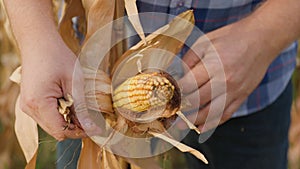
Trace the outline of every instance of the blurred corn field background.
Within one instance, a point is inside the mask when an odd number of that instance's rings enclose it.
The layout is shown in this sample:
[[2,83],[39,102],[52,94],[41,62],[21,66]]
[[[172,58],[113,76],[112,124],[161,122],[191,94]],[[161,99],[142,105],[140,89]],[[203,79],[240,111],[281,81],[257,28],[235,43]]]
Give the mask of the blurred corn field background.
[[300,49],[298,46],[297,66],[293,76],[294,90],[294,100],[291,113],[292,115],[292,122],[289,134],[290,138],[290,145],[288,157],[289,157],[289,165],[290,169],[300,169]]
[[[14,111],[15,101],[19,92],[18,86],[10,81],[9,77],[13,70],[20,65],[20,61],[17,50],[14,44],[11,40],[12,36],[10,33],[5,31],[5,27],[9,26],[5,22],[5,16],[3,11],[0,7],[0,169],[15,169],[24,168],[26,162],[18,143],[14,131]],[[293,82],[295,87],[294,94],[294,103],[292,109],[292,123],[290,133],[289,167],[291,169],[300,169],[300,60],[300,50],[298,53],[298,58],[297,67],[293,77]],[[37,166],[38,169],[51,169],[55,168],[56,159],[56,141],[41,130],[39,130],[40,136],[39,144],[40,144]],[[175,150],[171,150],[170,154],[163,157],[163,164],[164,168],[174,168],[174,166],[179,166],[183,161],[182,155],[181,155]]]
[[19,64],[19,59],[16,53],[14,46],[9,39],[10,35],[6,33],[4,27],[8,25],[5,24],[5,19],[2,8],[0,11],[0,168],[4,168],[19,167],[24,163],[23,156],[16,139],[13,126],[14,126],[14,101],[18,95],[19,89],[16,85],[10,82],[8,78],[10,74]]
[[[5,21],[6,18],[2,7],[0,3],[0,169],[20,169],[24,167],[26,163],[25,159],[17,141],[14,130],[14,113],[15,101],[17,97],[19,92],[19,88],[16,84],[11,82],[9,79],[10,74],[20,65],[20,59],[17,53],[18,53],[13,41],[12,35],[10,32],[6,32],[8,25]],[[44,169],[51,169],[55,168],[55,159],[56,161],[55,151],[56,141],[41,130],[39,130],[40,134],[40,143],[41,149],[39,150],[39,154],[40,158],[38,160],[37,168]]]

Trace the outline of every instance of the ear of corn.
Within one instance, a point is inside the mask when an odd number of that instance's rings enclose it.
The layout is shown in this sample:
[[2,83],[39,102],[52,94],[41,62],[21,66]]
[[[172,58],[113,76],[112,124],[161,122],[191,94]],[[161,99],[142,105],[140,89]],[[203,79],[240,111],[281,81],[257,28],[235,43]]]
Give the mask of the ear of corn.
[[122,108],[130,110],[139,113],[148,110],[152,108],[166,105],[172,98],[174,94],[175,87],[167,78],[156,72],[148,74],[143,73],[128,79],[118,87],[114,92],[113,98],[114,104],[113,103],[114,108]]

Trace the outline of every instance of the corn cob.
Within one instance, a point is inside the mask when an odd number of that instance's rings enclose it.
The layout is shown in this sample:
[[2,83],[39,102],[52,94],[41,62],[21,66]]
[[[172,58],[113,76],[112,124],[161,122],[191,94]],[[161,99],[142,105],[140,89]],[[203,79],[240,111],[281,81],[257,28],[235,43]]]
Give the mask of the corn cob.
[[161,72],[153,72],[151,73],[142,73],[128,79],[119,86],[114,90],[113,97],[113,107],[117,109],[119,108],[129,110],[138,113],[142,112],[158,107],[174,108],[179,106],[181,103],[177,103],[174,105],[170,105],[174,99],[180,102],[180,99],[174,98],[179,96],[179,91],[177,91],[178,87],[174,84],[175,80],[171,79],[171,78],[168,74]]

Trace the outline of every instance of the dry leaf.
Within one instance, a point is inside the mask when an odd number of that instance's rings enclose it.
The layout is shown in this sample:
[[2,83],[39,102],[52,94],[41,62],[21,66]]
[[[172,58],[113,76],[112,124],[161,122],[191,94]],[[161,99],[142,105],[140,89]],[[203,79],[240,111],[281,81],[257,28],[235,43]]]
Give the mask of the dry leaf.
[[[115,0],[94,0],[94,1],[91,6],[87,9],[85,10],[88,10],[87,17],[87,29],[86,40],[90,38],[90,36],[94,34],[97,30],[103,27],[107,24],[113,21],[115,4]],[[104,39],[108,46],[109,45],[110,45],[111,32],[106,32],[108,38],[104,38]]]
[[151,158],[136,159],[138,158],[132,159],[127,159],[130,164],[131,168],[132,169],[162,169],[162,167],[160,167],[158,163],[155,159],[155,157],[149,157]]
[[21,66],[17,68],[12,74],[9,78],[10,80],[18,84],[22,83],[21,82]]
[[194,19],[192,11],[186,11],[173,19],[170,23],[164,26],[153,33],[146,37],[147,45],[145,45],[142,41],[125,52],[115,65],[112,71],[113,77],[112,79],[114,84],[119,84],[126,79],[135,75],[139,72],[138,68],[137,63],[140,62],[142,70],[146,68],[153,67],[164,70],[166,70],[172,62],[177,53],[180,51],[185,41],[191,32],[194,26]]
[[139,167],[133,164],[132,163],[130,168],[133,169],[143,169]]
[[[93,2],[89,1],[84,2],[86,7],[90,7],[89,9],[85,8],[86,11],[88,11],[86,15],[87,17],[87,34],[86,34],[81,53],[79,57],[82,67],[88,67],[94,70],[98,70],[99,69],[105,71],[103,72],[108,72],[110,68],[110,52],[107,50],[111,49],[111,42],[113,31],[111,22],[113,21],[114,15],[115,4],[115,0],[94,0]],[[101,35],[97,35],[95,32],[98,30],[102,31]],[[100,67],[99,65],[100,61],[98,60],[102,60]],[[99,57],[103,55],[103,59]]]
[[187,118],[181,111],[176,112],[176,114],[187,124],[189,128],[195,131],[199,134],[201,133],[199,129],[189,120]]
[[84,92],[85,90],[85,96],[88,108],[89,109],[93,110],[98,112],[113,113],[112,103],[111,96],[111,81],[109,77],[106,73],[101,70],[96,70],[89,68],[85,67],[84,66],[82,70],[84,75],[85,81],[85,87]]
[[34,169],[35,168],[37,152],[38,148],[38,134],[37,123],[30,117],[22,111],[19,107],[19,99],[21,98],[18,98],[16,104],[15,115],[16,113],[15,130],[17,138],[25,156],[26,160],[28,164],[27,164],[26,168],[30,169]]
[[80,50],[80,41],[75,35],[75,31],[73,28],[73,20],[72,22],[73,17],[77,17],[81,20],[79,21],[85,21],[85,15],[84,10],[82,5],[81,0],[64,0],[65,4],[63,12],[63,16],[59,24],[59,32],[62,37],[64,41],[67,45],[74,53],[78,53]]
[[110,150],[107,148],[103,148],[102,159],[103,157],[102,162],[103,160],[102,167],[104,169],[122,169],[122,165],[121,167],[122,162],[120,163],[114,154],[112,154]]
[[131,23],[135,29],[137,33],[140,37],[142,41],[146,46],[147,44],[147,43],[142,26],[139,18],[138,11],[136,4],[136,0],[125,0],[125,7],[127,12],[128,18]]
[[202,153],[201,153],[195,149],[192,148],[173,139],[169,137],[164,134],[157,133],[155,132],[149,131],[148,133],[156,137],[166,141],[167,142],[171,144],[181,151],[182,152],[187,152],[192,154],[196,157],[201,160],[206,164],[208,164],[208,162]]
[[[115,10],[113,26],[112,42],[111,46],[113,46],[113,47],[110,51],[110,58],[109,56],[110,62],[110,69],[112,68],[120,56],[128,49],[126,39],[124,39],[126,33],[125,26],[123,18],[125,13],[125,5],[123,0],[117,0],[119,1],[115,1]],[[113,44],[116,42],[118,42],[117,44]]]
[[95,169],[100,168],[101,164],[102,166],[101,157],[101,148],[89,138],[85,138],[83,139],[82,140],[82,147],[78,163],[77,168],[80,169]]

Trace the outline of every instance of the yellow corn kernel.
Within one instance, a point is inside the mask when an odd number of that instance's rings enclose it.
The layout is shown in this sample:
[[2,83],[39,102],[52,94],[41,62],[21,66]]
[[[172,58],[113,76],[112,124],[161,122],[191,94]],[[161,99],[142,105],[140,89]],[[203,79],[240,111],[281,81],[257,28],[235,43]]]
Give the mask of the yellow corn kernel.
[[142,112],[147,110],[156,106],[161,106],[165,105],[172,99],[174,92],[174,87],[168,79],[157,72],[152,73],[142,73],[128,79],[115,89],[113,95],[113,104],[114,108],[122,108],[130,110],[136,112]]

